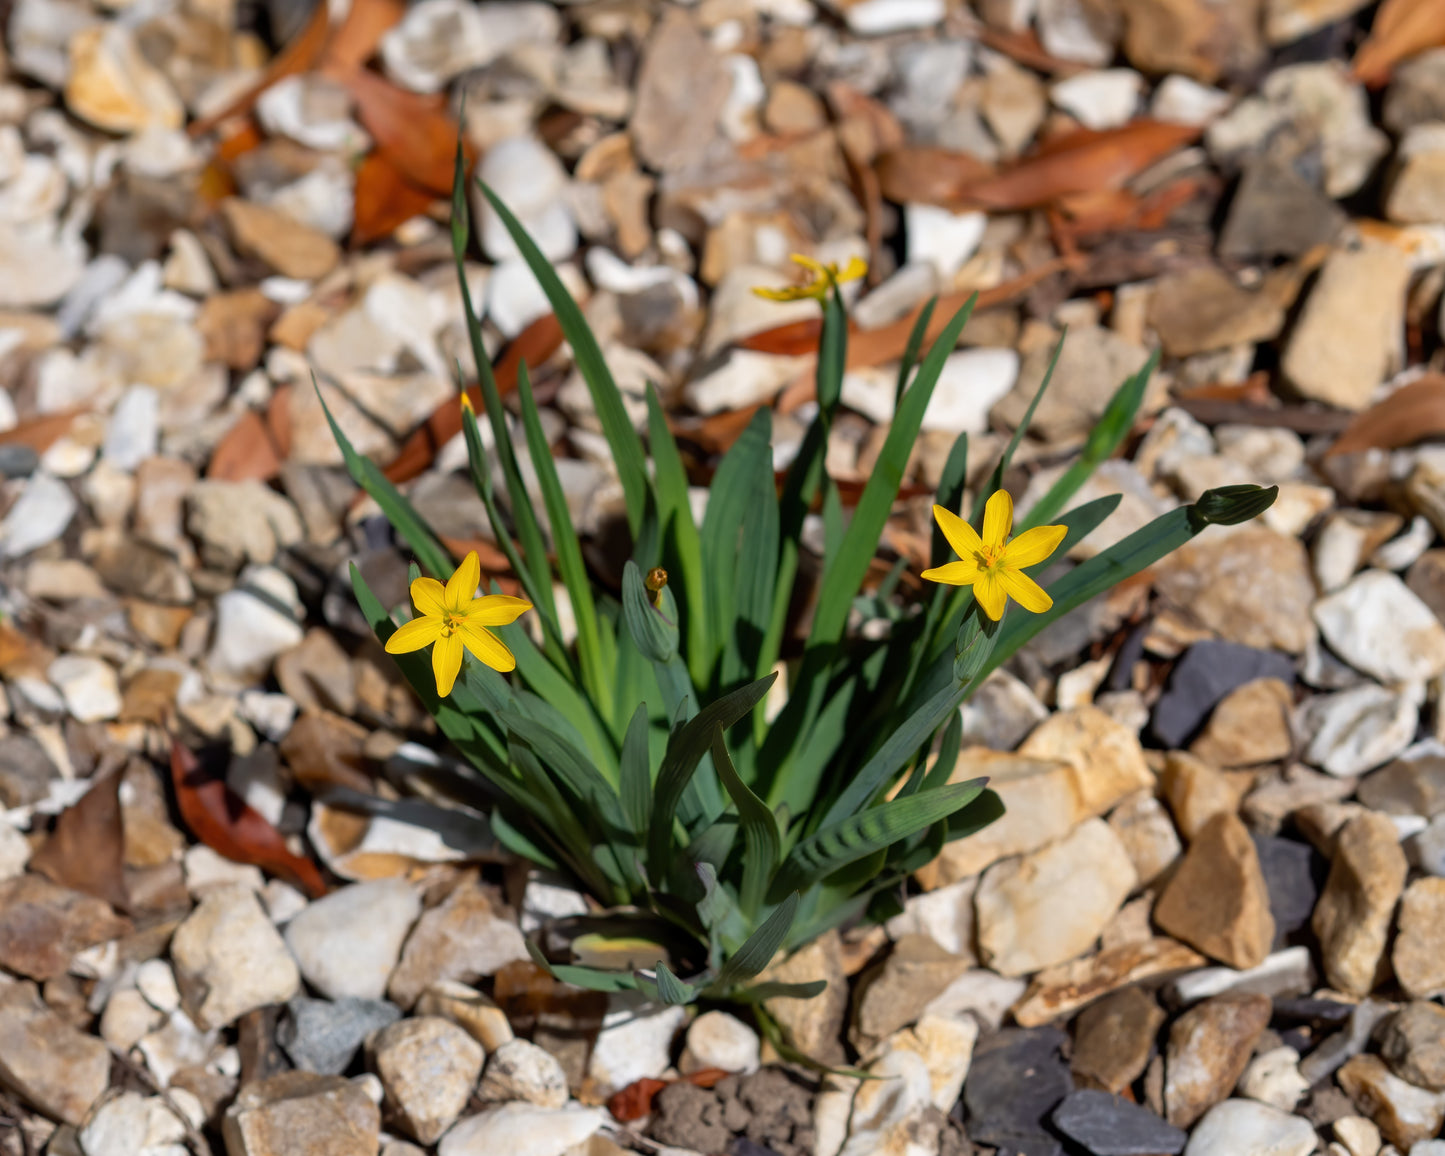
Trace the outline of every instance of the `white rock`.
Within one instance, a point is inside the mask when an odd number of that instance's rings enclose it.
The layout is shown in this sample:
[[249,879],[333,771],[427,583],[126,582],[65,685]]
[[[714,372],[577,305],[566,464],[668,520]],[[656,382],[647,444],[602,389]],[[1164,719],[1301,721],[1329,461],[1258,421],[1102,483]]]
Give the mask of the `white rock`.
[[1310,1085],[1299,1072],[1299,1054],[1293,1047],[1279,1047],[1257,1055],[1250,1063],[1240,1081],[1238,1091],[1246,1098],[1270,1105],[1286,1112],[1292,1112]]
[[1445,876],[1445,813],[1430,820],[1425,829],[1404,843],[1407,856],[1412,865],[1433,876]]
[[1328,645],[1353,666],[1383,682],[1398,682],[1431,678],[1445,671],[1445,627],[1427,605],[1396,576],[1382,571],[1371,571],[1361,574],[1345,588],[1316,602],[1313,615]]
[[188,1151],[184,1143],[186,1132],[185,1124],[168,1108],[160,1097],[145,1097],[131,1090],[103,1103],[94,1111],[76,1137],[85,1156],[175,1156]]
[[923,934],[931,938],[946,951],[952,954],[972,958],[975,921],[973,901],[978,882],[976,876],[909,897],[905,900],[904,911],[888,921],[885,927],[890,937],[896,941],[906,934]]
[[8,558],[18,557],[58,539],[65,531],[77,510],[78,504],[68,485],[49,473],[37,472],[27,480],[19,497],[0,524],[0,556]]
[[241,887],[258,893],[264,885],[264,876],[258,867],[248,864],[241,864],[225,858],[204,844],[196,844],[185,851],[183,858],[183,872],[188,893],[198,900],[213,892],[234,887]]
[[4,821],[0,821],[0,881],[16,877],[23,872],[30,857],[30,844],[21,832]]
[[1183,1156],[1308,1156],[1316,1149],[1317,1137],[1308,1120],[1288,1114],[1270,1106],[1247,1100],[1229,1099],[1214,1106],[1194,1128]]
[[898,1050],[886,1054],[868,1068],[868,1072],[874,1079],[863,1082],[854,1099],[848,1139],[839,1156],[868,1156],[887,1151],[908,1152],[907,1148],[897,1142],[910,1124],[932,1100],[932,1086],[929,1071],[923,1058],[915,1052]]
[[1364,684],[1334,694],[1317,696],[1309,701],[1301,713],[1299,731],[1311,736],[1304,757],[1307,762],[1339,777],[1360,775],[1394,758],[1412,742],[1419,724],[1419,711],[1425,696],[1424,683],[1412,682],[1394,691],[1372,684]]
[[137,988],[150,1005],[160,1011],[169,1013],[179,1009],[181,1001],[180,993],[171,966],[162,958],[144,961],[137,969],[135,977]]
[[118,469],[132,471],[144,460],[156,454],[159,432],[159,399],[154,389],[140,385],[132,387],[123,394],[111,416],[102,447],[102,456]]
[[403,879],[385,879],[345,886],[316,901],[289,921],[284,937],[309,985],[331,1000],[347,997],[383,999],[388,979],[399,958],[407,934],[421,913],[421,899],[415,888]]
[[[486,184],[520,221],[545,256],[555,262],[565,260],[575,252],[578,240],[576,225],[566,198],[568,178],[554,152],[533,136],[515,136],[492,145],[478,167],[477,179]],[[484,251],[498,262],[521,254],[492,205],[478,193],[473,202],[481,222],[480,229]]]
[[47,676],[60,692],[71,716],[80,722],[96,722],[115,718],[119,715],[122,703],[117,675],[113,667],[98,657],[74,654],[68,654],[55,658],[47,669]]
[[746,53],[731,53],[722,58],[732,78],[731,88],[718,118],[718,122],[728,140],[740,143],[751,139],[760,132],[759,113],[767,97],[767,89],[756,60]]
[[528,876],[519,913],[519,926],[525,935],[540,929],[549,921],[587,915],[591,909],[585,895],[561,879],[549,878],[541,872],[535,871]]
[[1230,105],[1232,98],[1227,92],[1201,83],[1187,76],[1174,74],[1165,78],[1155,90],[1150,109],[1152,118],[1172,123],[1207,125],[1224,112]]
[[757,1069],[760,1063],[760,1039],[753,1029],[729,1013],[715,1010],[700,1015],[688,1028],[682,1065],[684,1071],[712,1068],[730,1072],[749,1073]]
[[1381,1148],[1382,1138],[1378,1127],[1368,1118],[1361,1116],[1347,1116],[1333,1122],[1332,1127],[1335,1137],[1348,1151],[1348,1156],[1377,1156]]
[[551,306],[542,288],[524,261],[520,257],[499,262],[492,270],[486,284],[486,315],[507,339],[515,337],[530,324],[551,312]]
[[[180,1009],[170,1015],[162,1026],[149,1033],[136,1044],[150,1072],[162,1086],[168,1086],[174,1073],[183,1068],[211,1063],[219,1036],[218,1029],[202,1030]],[[275,1000],[263,1000],[262,1005]]]
[[106,1003],[100,1019],[99,1032],[102,1039],[113,1048],[126,1052],[165,1022],[166,1016],[149,1004],[137,989],[124,988],[112,992]]
[[1115,57],[1117,33],[1108,27],[1100,27],[1101,11],[1080,0],[1039,0],[1037,20],[1038,34],[1046,52],[1057,57],[1097,67],[1107,65]]
[[1050,90],[1050,97],[1055,106],[1070,114],[1086,128],[1100,130],[1119,127],[1132,119],[1137,108],[1143,86],[1143,78],[1136,72],[1126,67],[1081,73],[1054,84]]
[[290,884],[278,879],[272,879],[267,881],[259,893],[269,917],[275,926],[282,927],[308,906],[309,901],[303,893]]
[[903,206],[908,264],[931,264],[942,281],[948,283],[976,251],[982,239],[987,223],[987,214],[980,211],[955,212],[933,205],[921,203],[910,203]]
[[172,232],[169,239],[169,252],[163,268],[163,281],[166,287],[197,297],[205,297],[216,291],[219,285],[208,255],[196,235],[188,230],[179,229]]
[[709,414],[733,410],[768,402],[806,367],[805,359],[764,353],[743,349],[731,349],[720,367],[687,385],[684,394],[690,406],[699,413]]
[[317,151],[365,151],[370,145],[370,137],[350,115],[351,101],[345,89],[328,78],[310,73],[285,77],[265,89],[256,101],[256,113],[267,133],[288,138]]
[[81,277],[85,269],[86,251],[83,241],[75,234],[57,232],[51,223],[20,225],[0,222],[0,308],[20,309],[52,305],[68,292]]
[[957,1101],[971,1062],[972,1054],[980,1029],[976,1019],[964,1016],[923,1015],[914,1026],[897,1031],[882,1044],[883,1054],[904,1051],[915,1053],[923,1059],[930,1077],[930,1098],[937,1110],[947,1113]]
[[873,329],[896,322],[937,292],[939,287],[938,273],[931,260],[909,261],[857,302],[850,317],[862,330]]
[[1187,1005],[1228,992],[1238,994],[1255,993],[1278,997],[1306,992],[1311,989],[1315,976],[1309,948],[1300,945],[1272,953],[1257,967],[1245,970],[1222,967],[1202,968],[1188,973],[1173,982],[1171,990],[1174,1001],[1182,1005]]
[[[219,595],[215,601],[215,631],[207,661],[211,674],[224,682],[249,684],[263,680],[276,657],[302,642],[305,633],[299,621],[302,614],[294,582],[281,570],[268,566],[249,566],[240,573],[237,586]],[[248,586],[270,596],[266,601],[249,591]],[[290,614],[276,607],[275,602],[288,609]]]
[[609,996],[609,1009],[589,1060],[588,1073],[604,1090],[615,1091],[641,1078],[658,1076],[670,1066],[672,1041],[686,1020],[686,1009],[681,1006],[658,1008],[648,1005],[637,993],[623,992]]
[[566,1074],[560,1062],[550,1052],[529,1041],[515,1038],[505,1041],[489,1058],[477,1092],[483,1100],[524,1101],[543,1108],[556,1109],[565,1105],[569,1095]]
[[1417,514],[1403,532],[1375,549],[1368,560],[1371,565],[1386,570],[1403,571],[1413,564],[1434,541],[1436,531],[1427,518]]
[[845,14],[850,31],[859,35],[883,35],[913,29],[934,27],[944,19],[946,8],[944,0],[863,0],[847,6]]
[[964,1013],[974,1016],[987,1027],[997,1030],[1008,1011],[1024,994],[1028,984],[1022,979],[1007,977],[986,969],[973,969],[962,974],[925,1006],[922,1014],[955,1017]]
[[552,5],[540,3],[490,3],[484,6],[460,0],[425,0],[409,8],[404,19],[384,35],[381,42],[382,61],[389,76],[405,87],[418,92],[437,92],[462,72],[482,67],[524,43],[534,42],[552,45],[560,34],[560,15]]
[[1120,839],[1104,820],[1092,817],[1058,841],[1016,859],[1006,859],[989,868],[980,881],[975,900],[979,950],[986,963],[1004,975],[1021,976],[1074,958],[1087,951],[1137,883],[1137,874]]
[[923,418],[922,429],[952,433],[982,433],[988,429],[988,414],[993,405],[1012,390],[1019,376],[1020,360],[1015,350],[1002,348],[980,348],[955,352],[948,356]]
[[493,1111],[463,1119],[453,1126],[442,1139],[438,1148],[438,1156],[562,1156],[576,1145],[583,1144],[608,1121],[608,1115],[602,1108],[577,1108],[549,1109],[522,1103],[511,1103]]
[[283,1002],[299,991],[299,976],[296,965],[277,931],[268,920],[255,893],[238,887],[215,892],[204,898],[179,927],[172,938],[171,953],[177,980],[195,1023],[204,1029],[228,1026],[246,1012],[268,1004]]

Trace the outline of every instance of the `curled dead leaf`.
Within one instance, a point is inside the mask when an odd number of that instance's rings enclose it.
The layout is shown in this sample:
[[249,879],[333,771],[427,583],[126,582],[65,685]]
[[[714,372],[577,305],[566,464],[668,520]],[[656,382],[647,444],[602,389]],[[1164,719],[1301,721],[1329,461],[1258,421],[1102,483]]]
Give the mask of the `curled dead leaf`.
[[387,237],[405,222],[425,212],[436,198],[432,193],[411,183],[383,153],[378,151],[369,155],[357,169],[354,196],[354,220],[350,243],[355,248]]
[[61,812],[49,837],[30,860],[30,867],[58,884],[103,900],[119,911],[128,911],[130,902],[124,876],[124,828],[119,793],[122,771],[118,766],[99,775],[93,786],[75,803]]
[[1433,47],[1445,45],[1445,4],[1438,0],[1384,0],[1377,12],[1369,35],[1357,52],[1352,65],[1354,76],[1369,87],[1379,87],[1388,82],[1395,66],[1405,59]]
[[1326,453],[1326,457],[1358,452],[1371,448],[1394,449],[1410,445],[1429,437],[1445,435],[1445,375],[1431,374],[1400,388],[1378,403],[1354,417]]

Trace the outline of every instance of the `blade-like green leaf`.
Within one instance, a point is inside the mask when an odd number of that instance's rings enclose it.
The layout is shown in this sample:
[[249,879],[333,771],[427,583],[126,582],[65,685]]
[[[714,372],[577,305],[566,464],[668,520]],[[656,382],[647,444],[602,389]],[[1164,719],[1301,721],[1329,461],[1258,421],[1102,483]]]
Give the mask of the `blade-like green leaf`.
[[[941,472],[935,503],[950,511],[960,511],[966,482],[969,444],[967,432],[958,435]],[[950,549],[940,527],[935,521],[932,532],[930,555],[930,565],[936,568],[946,563],[949,558]]]
[[1047,523],[1065,508],[1068,501],[1088,479],[1102,462],[1108,459],[1129,434],[1143,400],[1149,379],[1157,366],[1160,354],[1156,351],[1139,371],[1124,381],[1091,431],[1078,458],[1031,509],[1015,529],[1015,534]]
[[774,814],[760,798],[749,789],[739,776],[723,742],[721,729],[714,732],[712,744],[713,764],[728,794],[737,808],[739,823],[744,839],[743,873],[739,893],[744,917],[752,919],[761,905],[780,857],[781,837]]
[[920,788],[921,792],[932,790],[945,785],[949,780],[961,749],[962,714],[955,710],[949,717],[941,736],[936,760],[925,776]]
[[936,294],[927,301],[911,329],[900,364],[895,391],[895,410],[901,401],[907,387],[909,378],[917,362],[927,330],[938,302]]
[[610,447],[623,490],[630,531],[635,538],[640,532],[649,485],[644,466],[645,456],[642,443],[627,414],[622,397],[584,315],[553,268],[515,216],[486,185],[478,181],[481,191],[504,225],[548,299],[572,351],[576,366],[592,396],[594,407]]
[[655,982],[660,1000],[665,1004],[671,1006],[679,1006],[688,1004],[694,1001],[697,995],[696,990],[676,976],[663,960],[659,960],[655,967]]
[[635,991],[638,987],[636,976],[626,972],[612,972],[576,965],[554,964],[548,961],[537,946],[530,940],[525,940],[527,948],[534,962],[556,980],[589,990],[603,992]]
[[649,437],[655,469],[654,485],[662,527],[665,566],[669,555],[674,555],[682,586],[682,607],[687,636],[687,662],[693,683],[703,685],[709,676],[708,621],[705,610],[704,577],[701,541],[692,511],[687,476],[675,442],[655,390],[649,382],[647,389]]
[[620,769],[620,796],[624,814],[635,836],[644,837],[649,825],[652,796],[652,787],[648,743],[649,721],[645,702],[640,702],[630,721],[624,736],[619,763]]
[[988,485],[980,489],[976,498],[970,521],[976,529],[980,527],[987,499],[1002,486],[1002,480],[1022,439],[1031,423],[1034,413],[1048,389],[1062,352],[1067,334],[1066,326],[1061,334],[1043,378],[1019,425],[1015,430],[991,476]]
[[816,399],[820,409],[831,414],[839,404],[846,363],[848,327],[845,309],[839,288],[835,285],[824,301],[824,320],[820,338],[815,374]]
[[341,450],[346,468],[354,482],[377,502],[391,524],[408,544],[424,570],[443,579],[450,575],[454,567],[452,559],[430,531],[407,499],[401,495],[373,462],[357,453],[329,410],[317,384],[313,380],[313,386],[335,440]]
[[585,818],[594,823],[599,822],[616,833],[626,829],[619,799],[612,784],[581,753],[554,730],[514,710],[503,712],[501,717],[510,732],[531,747],[541,761],[579,799],[586,805]]
[[669,620],[651,603],[640,569],[634,561],[628,559],[624,564],[622,583],[622,610],[627,627],[642,654],[654,663],[667,663],[676,655],[680,636],[675,617]]
[[947,785],[936,790],[886,802],[827,826],[795,846],[777,875],[776,889],[804,889],[859,859],[946,818],[972,801],[983,789],[987,780],[979,779],[964,783]]
[[822,993],[827,987],[827,980],[792,983],[780,981],[768,981],[739,989],[733,989],[729,994],[729,998],[735,1001],[745,1003],[760,1003],[765,1000],[779,997],[799,999],[810,999]]
[[785,896],[772,913],[725,963],[711,986],[715,990],[728,992],[752,979],[763,971],[773,959],[785,939],[797,912],[800,896],[795,892]]
[[1002,799],[994,790],[986,789],[969,805],[949,816],[946,822],[947,840],[951,841],[971,836],[1004,816],[1005,809]]

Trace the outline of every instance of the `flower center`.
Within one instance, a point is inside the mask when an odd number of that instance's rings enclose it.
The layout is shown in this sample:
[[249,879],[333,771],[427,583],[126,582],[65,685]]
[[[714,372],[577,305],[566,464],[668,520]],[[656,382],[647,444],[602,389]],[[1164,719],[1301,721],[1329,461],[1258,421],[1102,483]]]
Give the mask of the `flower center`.
[[977,562],[981,569],[992,570],[996,568],[1002,563],[1005,552],[1003,545],[997,546],[986,546],[976,554]]
[[449,637],[456,631],[461,628],[463,620],[462,616],[456,615],[449,611],[444,611],[442,618],[441,633],[442,637]]

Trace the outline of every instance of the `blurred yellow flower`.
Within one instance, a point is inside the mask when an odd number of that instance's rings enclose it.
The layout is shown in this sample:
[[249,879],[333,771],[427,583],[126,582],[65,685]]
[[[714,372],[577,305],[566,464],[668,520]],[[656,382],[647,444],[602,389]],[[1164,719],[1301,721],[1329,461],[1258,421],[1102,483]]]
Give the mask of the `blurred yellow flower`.
[[752,290],[757,296],[776,301],[792,301],[811,297],[823,302],[833,286],[863,277],[867,271],[867,263],[859,257],[851,257],[840,271],[836,263],[824,264],[812,258],[799,254],[793,254],[791,260],[811,272],[813,280],[805,284],[779,289],[756,287]]
[[1066,525],[1037,526],[1008,541],[1013,521],[1013,502],[1008,492],[997,491],[986,502],[982,535],[976,532],[968,522],[938,504],[932,508],[942,533],[961,560],[923,571],[922,578],[951,585],[971,585],[979,605],[991,620],[999,621],[1010,596],[1026,610],[1039,614],[1052,608],[1052,598],[1022,569],[1044,561],[1056,550],[1068,531]]
[[524,598],[502,595],[475,596],[480,582],[480,566],[477,552],[470,552],[444,586],[434,578],[419,577],[410,584],[411,596],[419,616],[397,629],[385,643],[386,652],[394,654],[408,653],[433,644],[432,665],[439,696],[448,696],[462,667],[464,648],[479,660],[499,672],[510,672],[516,665],[513,654],[487,627],[509,624],[533,605]]

